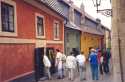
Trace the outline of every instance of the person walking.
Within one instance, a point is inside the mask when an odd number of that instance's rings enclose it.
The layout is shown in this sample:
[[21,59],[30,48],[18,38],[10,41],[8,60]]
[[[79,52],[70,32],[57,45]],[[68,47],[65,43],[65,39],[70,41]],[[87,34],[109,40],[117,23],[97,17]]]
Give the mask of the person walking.
[[72,55],[75,55],[71,52],[69,56],[67,56],[66,61],[66,67],[68,71],[68,74],[69,80],[74,80],[74,70],[76,67],[76,58]]
[[78,66],[80,77],[81,82],[82,80],[86,80],[85,76],[85,72],[86,68],[85,67],[85,63],[86,59],[83,52],[80,53],[80,54],[76,56],[76,59],[78,63]]
[[62,69],[62,59],[63,55],[60,51],[59,49],[56,49],[57,52],[56,57],[56,61],[55,65],[57,68],[58,74],[57,79],[62,79],[63,78]]
[[63,79],[65,77],[66,73],[66,56],[62,51],[63,56],[62,54],[62,71]]
[[98,62],[100,74],[100,78],[103,79],[103,78],[104,67],[103,69],[104,65],[103,58],[104,60],[103,55],[101,51],[102,50],[98,50],[97,56],[98,58]]
[[91,52],[89,58],[90,65],[91,69],[92,77],[93,80],[98,80],[99,79],[98,76],[98,63],[97,54],[95,49],[91,49]]
[[108,74],[110,70],[109,69],[109,63],[111,56],[110,50],[108,49],[106,50],[104,50],[104,71],[107,75]]
[[49,59],[46,55],[44,55],[43,59],[44,67],[45,65],[45,70],[47,73],[49,80],[51,79],[51,75],[50,71],[51,63]]

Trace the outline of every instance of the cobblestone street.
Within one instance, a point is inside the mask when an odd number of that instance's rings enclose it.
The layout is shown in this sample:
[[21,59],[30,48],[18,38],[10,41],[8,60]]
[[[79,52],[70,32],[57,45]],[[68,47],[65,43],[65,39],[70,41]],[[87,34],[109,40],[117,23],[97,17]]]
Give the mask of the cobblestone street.
[[76,74],[74,80],[72,81],[68,80],[68,76],[67,76],[63,79],[57,79],[55,78],[57,77],[53,76],[52,80],[38,81],[41,82],[113,82],[112,79],[112,75],[111,74],[109,75],[105,75],[104,73],[103,79],[99,79],[98,81],[94,80],[96,81],[92,80],[91,75],[90,68],[91,67],[87,66],[86,75],[86,80],[80,81],[79,76],[79,75],[76,71],[75,74]]

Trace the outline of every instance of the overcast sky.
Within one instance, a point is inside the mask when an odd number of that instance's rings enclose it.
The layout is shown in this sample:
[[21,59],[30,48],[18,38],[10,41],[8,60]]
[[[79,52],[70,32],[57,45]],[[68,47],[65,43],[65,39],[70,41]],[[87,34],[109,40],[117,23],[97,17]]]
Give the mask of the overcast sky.
[[[73,3],[78,6],[79,8],[81,4],[83,1],[85,8],[85,12],[86,12],[90,15],[95,18],[100,18],[103,25],[107,26],[110,30],[111,28],[111,17],[107,17],[103,15],[100,13],[96,13],[96,7],[94,7],[92,0],[71,0],[75,2]],[[101,0],[101,4],[100,9],[104,9],[111,8],[110,0]]]

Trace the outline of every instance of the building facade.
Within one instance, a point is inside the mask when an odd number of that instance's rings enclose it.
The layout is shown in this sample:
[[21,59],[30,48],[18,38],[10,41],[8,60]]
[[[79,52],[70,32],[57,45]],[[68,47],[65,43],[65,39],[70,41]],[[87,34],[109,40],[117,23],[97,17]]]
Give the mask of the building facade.
[[84,6],[82,2],[81,6],[81,10],[83,14],[82,15],[83,19],[82,17],[81,22],[82,20],[81,25],[82,32],[81,35],[81,52],[82,50],[87,58],[89,54],[91,48],[93,48],[98,49],[96,48],[102,49],[104,46],[104,37],[105,33],[104,35],[104,29],[102,29],[101,21],[99,19],[95,19],[89,15],[84,11]]
[[[36,66],[38,67],[36,68],[33,66],[38,65],[39,62],[35,62],[34,58],[38,58],[34,56],[38,55],[40,56],[47,52],[47,48],[59,49],[63,51],[64,47],[64,32],[63,17],[60,15],[56,13],[57,12],[49,8],[41,2],[38,1],[40,0],[1,0],[0,3],[1,8],[0,11],[1,12],[0,17],[0,63],[0,82],[6,82],[13,81],[17,81],[17,82],[21,81],[24,82],[21,80],[16,80],[27,76],[33,75],[32,74],[37,70],[34,70],[41,66]],[[39,59],[39,61],[43,61],[41,60]]]
[[81,29],[80,31],[81,23],[81,12],[74,7],[76,7],[73,3],[72,1],[62,0],[60,1],[60,5],[61,7],[63,12],[66,19],[65,18],[64,28],[65,26],[64,31],[64,49],[65,47],[64,51],[65,49],[65,54],[68,55],[71,53],[69,52],[76,51],[76,52],[80,51],[80,43]]

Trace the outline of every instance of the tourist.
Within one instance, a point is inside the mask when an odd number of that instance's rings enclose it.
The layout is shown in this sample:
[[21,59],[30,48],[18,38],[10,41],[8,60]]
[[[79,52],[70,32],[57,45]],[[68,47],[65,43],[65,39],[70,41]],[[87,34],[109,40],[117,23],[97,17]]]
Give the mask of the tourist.
[[66,73],[66,56],[62,51],[63,56],[62,57],[62,71],[63,79],[65,77]]
[[103,79],[103,74],[104,68],[103,67],[104,65],[103,58],[104,60],[103,55],[101,51],[102,50],[98,50],[97,56],[98,58],[98,62],[100,74],[101,79]]
[[85,72],[86,68],[85,67],[85,63],[86,59],[83,52],[80,53],[82,54],[77,55],[76,57],[77,63],[78,61],[78,65],[80,76],[80,80],[82,80],[80,81],[85,80]]
[[109,74],[109,63],[111,56],[110,49],[105,50],[104,48],[104,72],[107,74]]
[[55,66],[57,67],[58,75],[57,79],[62,79],[63,78],[62,69],[62,58],[63,54],[61,53],[59,49],[56,49],[57,52],[56,57],[56,61]]
[[43,61],[45,68],[45,70],[47,73],[49,80],[51,79],[50,69],[51,65],[51,63],[47,56],[45,55],[44,54]]
[[71,52],[69,56],[67,56],[66,61],[66,67],[68,71],[68,76],[69,80],[74,80],[74,71],[76,67],[76,58],[75,58],[73,53]]
[[97,54],[95,49],[91,49],[91,52],[89,56],[89,60],[91,69],[92,77],[93,80],[98,80],[98,63]]

